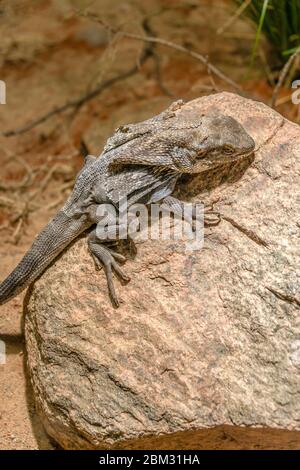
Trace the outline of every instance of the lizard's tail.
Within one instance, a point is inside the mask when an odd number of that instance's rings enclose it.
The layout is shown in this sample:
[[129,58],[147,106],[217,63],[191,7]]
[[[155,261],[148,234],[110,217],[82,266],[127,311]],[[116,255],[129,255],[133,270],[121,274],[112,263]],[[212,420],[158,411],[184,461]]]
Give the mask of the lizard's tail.
[[68,245],[81,233],[89,226],[80,219],[76,220],[69,218],[64,212],[59,211],[56,216],[52,219],[40,233],[34,241],[31,247],[20,262],[7,278],[0,284],[0,305],[5,303],[15,296],[35,280],[58,255]]

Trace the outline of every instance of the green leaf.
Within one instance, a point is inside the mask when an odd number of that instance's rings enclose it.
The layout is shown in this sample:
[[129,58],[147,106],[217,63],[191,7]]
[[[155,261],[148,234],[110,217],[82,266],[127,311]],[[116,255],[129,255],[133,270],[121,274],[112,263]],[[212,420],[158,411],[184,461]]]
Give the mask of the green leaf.
[[252,53],[251,60],[251,66],[252,66],[256,57],[258,47],[260,40],[262,29],[264,22],[267,10],[268,4],[269,4],[269,0],[264,0],[263,6],[260,17],[258,27],[256,34],[255,41]]

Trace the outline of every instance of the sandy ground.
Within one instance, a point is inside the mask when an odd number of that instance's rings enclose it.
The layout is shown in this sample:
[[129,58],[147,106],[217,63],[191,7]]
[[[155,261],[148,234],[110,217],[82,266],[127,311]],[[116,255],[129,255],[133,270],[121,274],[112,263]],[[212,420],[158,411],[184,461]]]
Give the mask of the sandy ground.
[[[216,30],[229,19],[233,11],[230,1],[192,1],[152,0],[148,2],[104,0],[93,1],[51,0],[21,0],[12,2],[7,0],[1,3],[0,29],[0,79],[6,82],[7,104],[0,106],[0,131],[18,128],[56,107],[85,94],[99,84],[136,64],[143,44],[129,39],[113,42],[102,26],[76,14],[75,9],[83,10],[91,4],[88,10],[98,13],[105,22],[139,34],[145,34],[140,25],[146,14],[155,34],[205,54],[230,77],[242,84],[247,93],[256,98],[267,101],[272,93],[262,66],[251,71],[246,75],[253,38],[253,29],[242,21],[238,21],[220,36],[216,36]],[[141,120],[161,110],[176,98],[190,99],[218,90],[231,89],[229,85],[208,75],[203,65],[186,55],[158,46],[155,58],[149,59],[135,75],[110,87],[77,110],[57,115],[28,131],[12,137],[0,137],[0,278],[4,279],[29,247],[35,236],[67,196],[74,178],[82,164],[81,141],[85,143],[91,153],[99,154],[105,140],[119,124]],[[1,308],[0,338],[6,345],[6,364],[0,365],[0,449],[50,449],[55,448],[46,435],[35,411],[34,401],[26,371],[26,356],[22,326],[22,303],[23,293]],[[296,111],[286,104],[279,110],[296,119]]]

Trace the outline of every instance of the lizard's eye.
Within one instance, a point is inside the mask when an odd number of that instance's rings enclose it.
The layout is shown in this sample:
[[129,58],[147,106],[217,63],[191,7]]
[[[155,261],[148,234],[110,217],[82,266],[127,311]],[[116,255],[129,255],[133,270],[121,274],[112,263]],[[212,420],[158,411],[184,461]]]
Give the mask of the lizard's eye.
[[234,149],[232,147],[228,146],[224,146],[222,150],[223,150],[224,153],[230,155],[234,153]]
[[205,154],[205,150],[198,150],[197,152],[193,153],[194,160],[203,158],[203,157]]

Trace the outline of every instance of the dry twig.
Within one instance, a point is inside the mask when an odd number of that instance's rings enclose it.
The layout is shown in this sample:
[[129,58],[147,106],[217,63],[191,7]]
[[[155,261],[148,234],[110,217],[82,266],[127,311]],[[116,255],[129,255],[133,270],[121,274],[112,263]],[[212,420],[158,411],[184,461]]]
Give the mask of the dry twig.
[[[101,93],[107,88],[111,86],[119,81],[123,80],[133,75],[138,71],[138,67],[136,65],[127,71],[103,82],[98,86],[87,94],[82,96],[63,105],[55,108],[51,111],[40,117],[28,124],[22,127],[13,130],[7,131],[2,132],[1,135],[5,137],[9,137],[18,135],[26,132],[32,129],[38,125],[44,122],[55,115],[62,113],[70,109],[83,106],[82,105]],[[147,58],[150,55],[146,52],[140,60],[140,63],[144,63]]]
[[290,57],[282,69],[280,73],[278,81],[275,88],[274,89],[270,105],[274,108],[276,105],[277,98],[280,90],[289,72],[289,71],[297,57],[300,55],[300,46]]
[[30,167],[23,158],[14,155],[10,155],[6,160],[4,163],[10,162],[13,161],[17,161],[26,171],[26,173],[23,179],[18,183],[16,183],[10,184],[3,181],[0,181],[0,190],[6,191],[9,190],[13,191],[16,190],[24,189],[24,188],[29,186],[32,181],[33,173]]
[[199,61],[204,65],[205,65],[208,71],[227,83],[235,89],[241,90],[240,86],[215,66],[208,61],[208,58],[201,54],[191,50],[185,47],[175,43],[158,37],[154,37],[149,35],[140,35],[118,30],[113,28],[102,21],[98,16],[94,14],[87,13],[83,15],[99,23],[111,32],[120,36],[129,38],[154,44],[158,44],[176,50],[185,54]]
[[[126,79],[139,72],[140,66],[145,63],[148,58],[152,57],[156,60],[153,50],[153,45],[158,44],[179,51],[201,62],[206,67],[210,74],[213,74],[237,90],[241,90],[240,86],[215,66],[210,63],[207,58],[201,54],[188,49],[183,46],[174,43],[170,41],[149,35],[149,26],[146,18],[143,23],[143,28],[146,34],[142,35],[133,34],[128,32],[115,30],[111,27],[107,25],[100,19],[94,15],[87,13],[82,15],[88,17],[101,24],[112,33],[124,37],[145,42],[149,44],[143,50],[137,64],[120,74],[104,81],[88,92],[80,97],[70,101],[61,106],[57,107],[29,123],[16,129],[5,131],[0,134],[5,137],[9,137],[22,134],[45,122],[50,118],[56,115],[72,109],[78,110],[84,104],[99,95],[106,89],[118,82]],[[159,81],[161,87],[165,93],[170,94],[161,84]],[[158,82],[160,79],[158,74]]]
[[[5,195],[0,194],[0,205],[8,210],[10,219],[0,226],[0,230],[5,230],[13,227],[10,240],[13,244],[17,244],[20,240],[25,230],[29,215],[41,209],[46,210],[52,208],[52,204],[45,208],[38,200],[38,196],[45,190],[56,172],[62,172],[61,164],[58,163],[51,166],[48,163],[54,159],[50,157],[47,163],[36,168],[31,168],[24,160],[14,156],[10,156],[6,161],[17,160],[26,168],[27,173],[20,183],[11,185],[3,183],[0,188],[4,193],[9,191],[9,198]],[[32,192],[25,195],[23,191],[27,189],[28,183],[32,181],[34,176],[36,177],[39,173],[45,173],[45,175],[37,188]],[[67,181],[57,190],[60,195],[59,201],[62,201],[63,197],[62,193],[63,189],[73,185],[73,181]],[[7,153],[6,149],[2,149]]]
[[234,15],[232,17],[231,16],[227,22],[217,30],[216,34],[219,35],[223,34],[223,32],[229,28],[242,14],[250,4],[253,1],[251,0],[245,0],[241,5],[236,11]]

